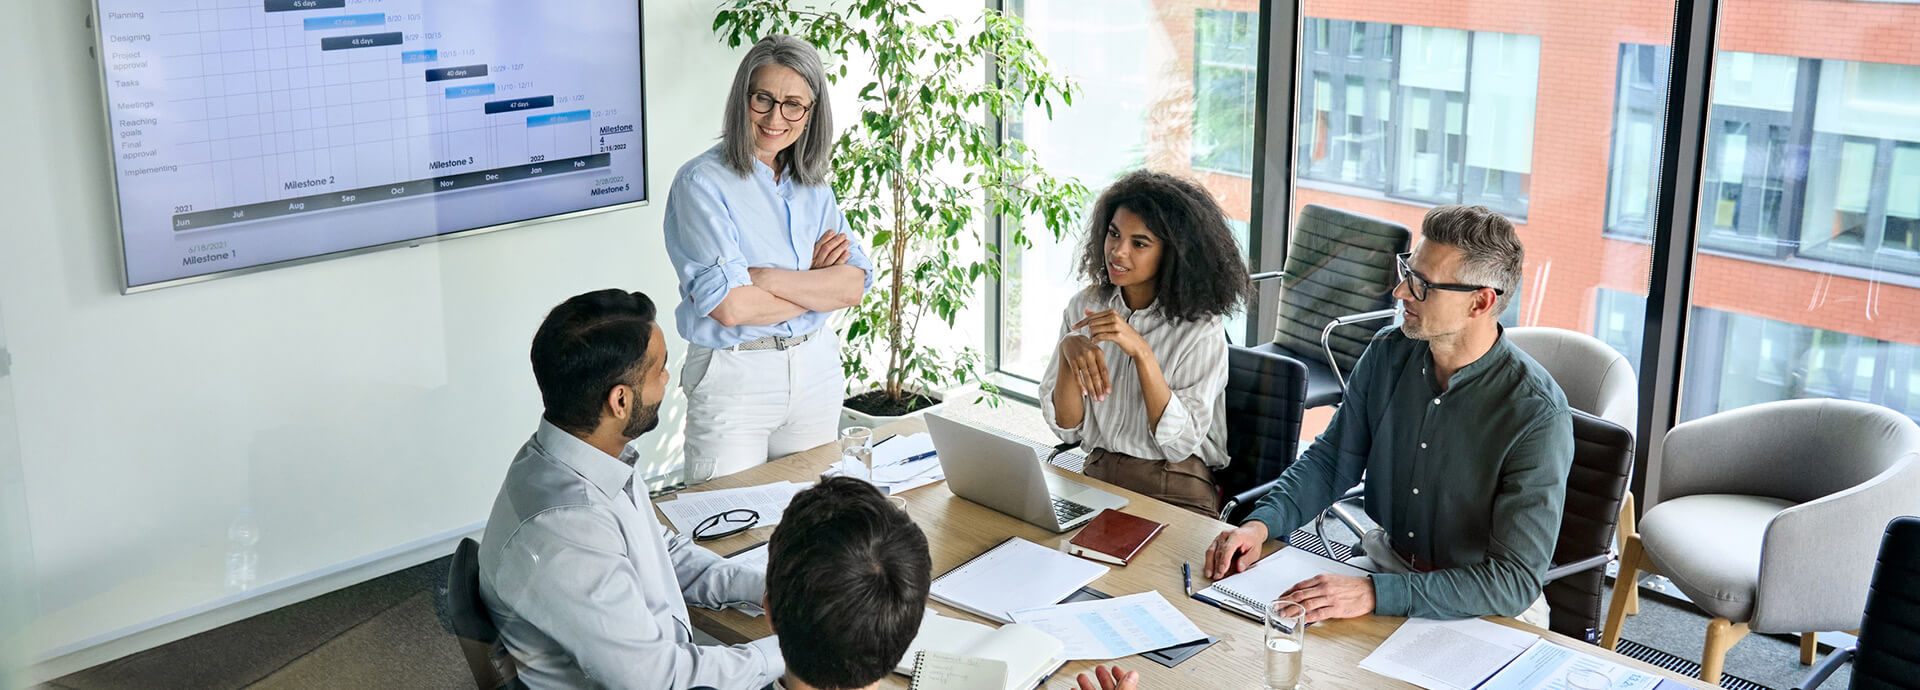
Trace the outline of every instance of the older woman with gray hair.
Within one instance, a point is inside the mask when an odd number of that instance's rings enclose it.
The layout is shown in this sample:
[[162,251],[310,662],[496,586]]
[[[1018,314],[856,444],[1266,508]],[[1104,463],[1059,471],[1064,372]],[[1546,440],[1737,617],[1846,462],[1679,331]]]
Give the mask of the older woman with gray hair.
[[666,248],[678,277],[682,300],[674,312],[679,333],[690,343],[680,381],[689,402],[685,440],[688,482],[698,483],[834,440],[844,386],[837,335],[826,324],[832,312],[857,305],[872,282],[872,264],[851,231],[828,183],[834,135],[823,64],[812,46],[791,36],[772,35],[753,45],[739,66],[723,113],[721,142],[679,168],[668,196],[664,223]]

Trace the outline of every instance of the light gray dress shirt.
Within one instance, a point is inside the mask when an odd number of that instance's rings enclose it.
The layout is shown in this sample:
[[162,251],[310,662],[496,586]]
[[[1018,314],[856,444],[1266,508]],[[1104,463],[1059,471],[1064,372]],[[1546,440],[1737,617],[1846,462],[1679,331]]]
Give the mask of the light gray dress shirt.
[[765,590],[764,572],[728,563],[717,555],[663,529],[643,488],[635,494],[631,447],[618,460],[542,419],[538,429],[512,462],[489,519],[479,552],[480,593],[528,687],[688,688],[705,685],[724,690],[764,688],[785,671],[775,637],[731,647],[695,646],[686,603],[715,608],[737,602],[759,602]]
[[1169,319],[1152,306],[1138,312],[1127,307],[1119,289],[1110,287],[1089,287],[1074,295],[1064,310],[1059,338],[1064,339],[1074,324],[1085,318],[1085,309],[1097,312],[1113,309],[1137,331],[1161,364],[1162,374],[1172,393],[1156,427],[1150,423],[1135,362],[1111,342],[1095,343],[1105,355],[1112,392],[1104,402],[1085,398],[1081,425],[1074,428],[1059,427],[1052,396],[1061,374],[1058,351],[1051,356],[1039,389],[1042,415],[1052,431],[1064,441],[1082,443],[1086,449],[1102,449],[1143,459],[1179,462],[1196,455],[1211,469],[1226,467],[1225,388],[1229,373],[1228,346],[1222,318],[1215,316],[1192,321]]

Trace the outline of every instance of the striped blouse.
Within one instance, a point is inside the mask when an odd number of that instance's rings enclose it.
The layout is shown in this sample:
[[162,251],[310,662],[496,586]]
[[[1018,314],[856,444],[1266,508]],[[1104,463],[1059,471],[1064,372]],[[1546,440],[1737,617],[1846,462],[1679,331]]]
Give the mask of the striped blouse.
[[1224,406],[1229,367],[1224,319],[1216,316],[1194,321],[1170,320],[1151,306],[1138,312],[1128,308],[1118,289],[1110,287],[1089,287],[1071,298],[1063,313],[1060,339],[1066,338],[1070,326],[1085,318],[1085,310],[1102,311],[1113,308],[1137,331],[1158,359],[1166,382],[1173,393],[1156,428],[1151,426],[1134,361],[1111,342],[1096,343],[1105,355],[1113,393],[1103,402],[1087,400],[1080,427],[1060,427],[1051,397],[1061,371],[1057,343],[1040,386],[1041,412],[1047,424],[1062,441],[1081,443],[1086,449],[1102,449],[1145,459],[1181,461],[1196,455],[1214,470],[1228,465]]

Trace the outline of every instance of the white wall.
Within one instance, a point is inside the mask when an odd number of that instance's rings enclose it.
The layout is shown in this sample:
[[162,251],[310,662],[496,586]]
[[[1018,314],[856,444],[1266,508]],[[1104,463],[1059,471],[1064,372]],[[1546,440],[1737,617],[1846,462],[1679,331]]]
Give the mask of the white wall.
[[[672,171],[711,144],[728,81],[740,56],[711,38],[711,0],[651,0],[645,6],[651,206],[129,296],[120,295],[107,146],[85,0],[8,1],[23,29],[0,43],[0,62],[15,66],[0,127],[8,135],[0,179],[0,344],[13,354],[12,376],[0,379],[0,399],[10,390],[17,419],[0,419],[0,489],[24,486],[25,506],[0,506],[0,528],[15,529],[23,513],[30,547],[28,629],[16,643],[0,637],[0,648],[23,650],[41,680],[446,553],[449,541],[470,532],[484,519],[505,465],[538,421],[539,399],[526,361],[528,340],[546,310],[569,295],[606,286],[646,291],[668,309],[678,299],[658,228]],[[245,510],[260,533],[255,578],[247,589],[228,586],[229,528]],[[653,471],[677,463],[683,401],[674,393],[663,408],[662,432],[646,437]],[[682,349],[668,319],[676,366]]]

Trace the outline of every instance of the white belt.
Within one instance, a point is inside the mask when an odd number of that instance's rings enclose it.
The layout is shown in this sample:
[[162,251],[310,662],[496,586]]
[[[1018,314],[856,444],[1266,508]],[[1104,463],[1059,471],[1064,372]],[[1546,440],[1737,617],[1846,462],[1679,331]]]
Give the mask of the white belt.
[[810,333],[796,337],[768,336],[738,344],[724,349],[736,351],[747,351],[774,350],[783,351],[795,348],[808,341],[815,333]]

